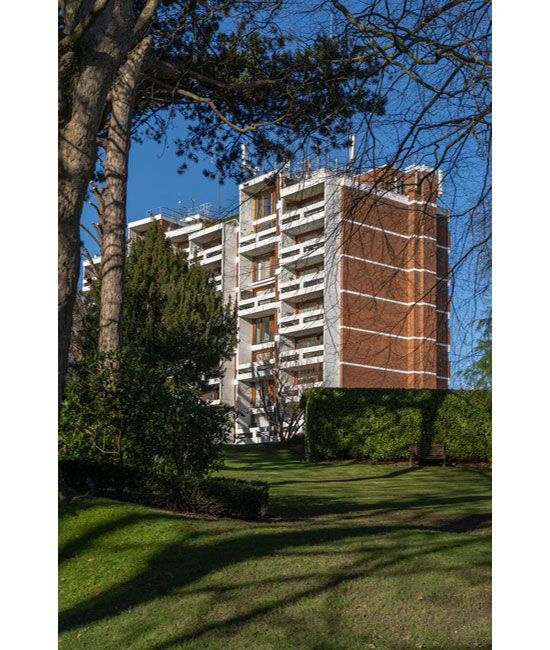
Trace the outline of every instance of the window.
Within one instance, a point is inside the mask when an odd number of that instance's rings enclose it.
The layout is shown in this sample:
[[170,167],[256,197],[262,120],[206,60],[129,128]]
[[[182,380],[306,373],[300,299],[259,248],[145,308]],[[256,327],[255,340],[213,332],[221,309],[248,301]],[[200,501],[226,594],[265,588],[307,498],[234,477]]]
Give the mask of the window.
[[207,242],[202,244],[201,249],[203,251],[207,250],[216,246],[218,246],[222,244],[222,240],[213,240],[209,242]]
[[202,399],[208,401],[220,400],[219,390],[219,388],[214,388],[206,392],[202,395]]
[[254,197],[254,219],[260,219],[275,213],[276,209],[276,202],[275,189],[273,188]]
[[324,200],[324,193],[323,191],[305,200],[299,201],[289,201],[285,206],[285,212],[293,210],[300,209],[319,202]]
[[273,253],[256,258],[253,263],[253,282],[255,282],[273,277],[275,269],[275,258]]
[[[251,402],[253,408],[262,408],[265,402],[269,406],[275,404],[275,387],[273,382],[259,382],[252,385],[251,394]],[[264,400],[264,394],[266,399]]]
[[296,277],[298,278],[317,273],[323,269],[323,264],[321,263],[312,266],[304,267],[300,269],[296,269]]
[[322,237],[324,233],[324,229],[317,230],[302,234],[297,236],[296,241],[297,243],[301,243],[312,240],[318,239]]
[[257,233],[266,230],[270,229],[276,226],[276,220],[274,220],[259,225],[254,227],[254,232]]
[[253,323],[253,344],[259,344],[268,342],[273,340],[274,332],[274,320],[273,316],[269,316],[257,319]]
[[252,417],[252,426],[255,427],[268,427],[270,426],[270,422],[268,418],[264,415],[260,414],[253,414]]
[[267,350],[253,351],[252,354],[252,362],[264,362],[273,360],[273,348]]
[[399,177],[395,177],[394,180],[394,191],[399,194],[403,194],[404,192],[404,185],[403,180],[398,178]]
[[258,288],[253,290],[253,296],[256,297],[264,295],[266,295],[274,293],[274,285],[271,285],[267,287]]
[[319,333],[321,334],[313,335],[296,339],[295,348],[300,349],[315,346],[323,344],[323,333]]
[[303,313],[311,311],[318,310],[323,308],[323,299],[317,299],[309,301],[296,304],[296,313]]

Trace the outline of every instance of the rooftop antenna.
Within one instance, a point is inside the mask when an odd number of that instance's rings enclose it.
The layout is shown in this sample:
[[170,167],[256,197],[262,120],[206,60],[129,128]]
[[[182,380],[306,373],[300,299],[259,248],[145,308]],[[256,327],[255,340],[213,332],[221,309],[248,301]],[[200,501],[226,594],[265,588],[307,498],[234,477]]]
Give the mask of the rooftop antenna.
[[319,142],[315,142],[314,145],[314,151],[316,159],[315,168],[317,172],[319,168],[320,145]]
[[351,134],[350,134],[349,155],[349,163],[351,164],[354,162],[355,158],[355,152],[356,136]]
[[191,215],[194,215],[195,213],[194,209],[195,199],[191,198]]

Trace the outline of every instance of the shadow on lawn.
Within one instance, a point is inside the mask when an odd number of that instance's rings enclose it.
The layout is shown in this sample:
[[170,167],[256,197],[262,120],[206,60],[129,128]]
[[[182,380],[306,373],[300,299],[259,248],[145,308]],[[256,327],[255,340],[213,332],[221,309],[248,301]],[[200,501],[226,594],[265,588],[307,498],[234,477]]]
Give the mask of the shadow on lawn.
[[[247,560],[267,558],[286,549],[288,553],[336,553],[334,549],[307,551],[310,546],[346,540],[364,541],[360,549],[351,553],[355,560],[346,565],[307,575],[309,583],[273,602],[252,606],[245,612],[223,620],[209,623],[198,621],[190,630],[155,647],[159,648],[178,647],[211,631],[234,629],[241,624],[265,615],[278,608],[327,592],[341,584],[366,576],[381,576],[393,571],[402,571],[405,563],[408,575],[424,572],[417,559],[439,552],[468,547],[480,539],[476,536],[463,535],[457,539],[434,537],[432,533],[464,532],[480,524],[479,517],[476,521],[462,517],[455,519],[455,530],[448,520],[421,525],[404,522],[400,525],[352,524],[341,525],[319,524],[308,530],[298,528],[273,531],[258,524],[231,538],[220,539],[220,532],[192,534],[166,546],[151,559],[139,575],[60,613],[59,632],[94,623],[106,617],[115,616],[126,610],[178,592],[185,588],[191,594],[193,584],[212,573]],[[98,525],[77,541],[68,544],[62,551],[62,559],[84,550],[91,541],[100,536],[145,520],[152,521],[177,517],[174,515],[147,511]],[[206,588],[210,593],[238,591],[243,584]],[[296,581],[307,576],[269,577],[265,582],[280,583]],[[455,568],[429,563],[429,571],[451,571]],[[392,508],[407,507],[407,502],[392,503]],[[378,544],[379,536],[389,535],[382,546]],[[448,503],[448,499],[432,499],[431,503]],[[384,504],[373,504],[370,509],[386,508]],[[411,543],[411,537],[423,536],[417,543]],[[478,567],[490,564],[479,560]],[[258,579],[254,584],[261,588],[262,582]],[[318,584],[311,586],[312,576]]]
[[338,483],[361,482],[393,478],[421,470],[421,467],[408,468],[396,470],[387,474],[376,476],[358,477],[352,478],[332,479],[310,480],[299,479],[287,481],[269,481],[269,486],[282,485],[317,483]]

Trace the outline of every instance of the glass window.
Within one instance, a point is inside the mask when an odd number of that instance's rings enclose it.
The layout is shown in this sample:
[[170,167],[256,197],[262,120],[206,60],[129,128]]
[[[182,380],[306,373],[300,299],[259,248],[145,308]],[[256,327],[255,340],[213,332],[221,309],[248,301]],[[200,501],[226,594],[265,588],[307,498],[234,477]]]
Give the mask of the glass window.
[[276,226],[276,221],[274,220],[275,221],[270,221],[259,225],[254,227],[254,232],[257,233],[266,230],[270,229]]
[[323,344],[323,335],[321,332],[320,334],[314,335],[307,337],[296,339],[296,346],[298,349],[321,345]]
[[270,189],[254,198],[254,219],[260,219],[275,213],[275,193],[274,189]]
[[323,308],[323,300],[308,301],[307,302],[299,303],[296,308],[296,313],[302,313],[317,310]]
[[264,288],[264,287],[258,289],[254,289],[253,294],[254,297],[271,294],[274,293],[274,285],[270,285],[270,286]]
[[323,265],[322,264],[318,264],[318,265],[311,266],[296,270],[296,276],[299,277],[303,277],[309,275],[311,275],[317,273],[323,269]]
[[274,384],[271,382],[257,382],[252,389],[252,405],[256,408],[260,408],[264,406],[264,403],[268,405],[272,405],[276,402],[274,398],[275,392]]
[[253,281],[255,282],[273,277],[275,268],[274,261],[274,255],[268,253],[268,255],[261,257],[256,258],[254,265]]
[[254,344],[258,344],[268,342],[273,340],[274,321],[273,317],[267,316],[267,317],[256,319],[254,322]]
[[297,237],[297,243],[301,243],[312,240],[318,239],[322,237],[325,231],[321,230],[316,230],[318,231],[310,231],[312,232],[302,234]]

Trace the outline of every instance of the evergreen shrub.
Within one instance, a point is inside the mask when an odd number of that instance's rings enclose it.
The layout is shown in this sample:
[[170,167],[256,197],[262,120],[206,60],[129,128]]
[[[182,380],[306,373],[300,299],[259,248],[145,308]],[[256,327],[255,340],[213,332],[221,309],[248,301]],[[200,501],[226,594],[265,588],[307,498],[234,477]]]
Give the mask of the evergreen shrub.
[[59,431],[59,459],[87,461],[110,465],[131,467],[158,482],[184,479],[190,476],[201,477],[222,466],[222,445],[226,442],[231,423],[229,407],[211,405],[200,398],[201,388],[187,384],[184,368],[183,378],[179,378],[177,366],[156,361],[144,352],[126,348],[115,354],[108,362],[116,363],[116,372],[108,370],[105,360],[92,359],[81,362],[67,380],[66,395],[60,414]]
[[305,411],[305,454],[308,461],[344,458],[366,459],[374,461],[397,461],[408,459],[408,445],[416,443],[444,443],[450,461],[488,461],[491,456],[491,392],[484,390],[380,389],[319,387],[305,392],[302,398]]
[[82,493],[91,492],[90,479],[94,487],[95,494],[176,511],[197,513],[220,517],[228,517],[246,519],[256,519],[266,514],[268,505],[268,484],[262,481],[247,481],[238,479],[211,477],[194,477],[181,480],[176,477],[156,477],[139,468],[94,461],[76,459],[59,461],[59,467],[64,480],[68,485]]

